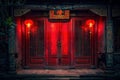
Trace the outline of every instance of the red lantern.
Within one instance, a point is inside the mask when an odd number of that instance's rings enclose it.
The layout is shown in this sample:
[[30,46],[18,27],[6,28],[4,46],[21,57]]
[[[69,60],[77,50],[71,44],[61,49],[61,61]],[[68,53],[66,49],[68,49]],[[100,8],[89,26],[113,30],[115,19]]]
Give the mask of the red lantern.
[[30,26],[33,25],[33,21],[30,19],[28,19],[24,21],[24,23],[28,28],[32,27]]
[[86,22],[86,26],[87,24],[90,28],[94,26],[93,25],[95,24],[95,21],[92,19],[88,19]]

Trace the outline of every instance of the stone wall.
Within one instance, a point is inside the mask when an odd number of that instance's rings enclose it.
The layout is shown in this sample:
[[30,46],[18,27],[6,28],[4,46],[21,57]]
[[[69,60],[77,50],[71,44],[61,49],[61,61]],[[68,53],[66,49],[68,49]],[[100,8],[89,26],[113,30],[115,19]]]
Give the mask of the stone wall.
[[7,45],[4,39],[3,40],[3,36],[0,36],[0,73],[3,72],[1,73],[6,73],[7,69],[8,60],[7,59],[7,53],[8,49],[7,51]]
[[114,69],[116,70],[120,70],[120,52],[118,53],[114,53],[113,62],[114,60]]

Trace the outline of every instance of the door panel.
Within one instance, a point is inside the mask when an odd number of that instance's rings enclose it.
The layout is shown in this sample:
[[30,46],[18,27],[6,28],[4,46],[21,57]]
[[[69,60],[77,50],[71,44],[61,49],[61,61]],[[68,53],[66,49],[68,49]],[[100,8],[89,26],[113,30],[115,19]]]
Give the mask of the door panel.
[[68,36],[72,36],[70,34],[69,27],[70,29],[69,22],[65,22],[67,23],[61,23],[60,30],[61,28],[61,65],[70,65],[70,60],[71,62],[70,58],[71,60],[70,56],[71,57],[70,47],[71,47],[70,37]]
[[26,62],[26,66],[32,67],[33,66],[38,66],[42,65],[40,66],[44,65],[44,19],[39,19],[41,20],[34,20],[34,25],[29,27],[24,27],[26,31],[26,33],[25,31],[26,37],[25,44],[22,45],[25,45],[26,49],[25,52],[26,50],[26,56],[25,54]]
[[96,41],[93,41],[94,35],[92,34],[94,34],[93,30],[90,30],[89,27],[88,27],[84,24],[86,20],[85,18],[81,19],[77,19],[76,17],[74,26],[75,34],[74,42],[75,46],[75,64],[77,67],[81,67],[85,68],[86,67],[90,67],[91,63],[92,65],[92,60],[93,56],[92,58],[93,55],[91,55],[95,52],[94,43]]
[[64,23],[60,22],[53,22],[45,21],[47,22],[46,25],[47,23],[45,35],[46,37],[46,47],[47,45],[46,50],[47,60],[46,58],[48,66],[57,66],[55,65],[62,66],[66,66],[70,65],[70,61],[71,57],[70,54],[71,56],[69,48],[71,45],[70,41],[69,40],[69,36],[71,36],[69,32],[70,32],[69,30],[70,26],[69,28],[69,22]]
[[47,62],[46,63],[50,66],[54,66],[58,65],[58,57],[57,59],[58,53],[58,46],[57,48],[58,39],[59,27],[59,23],[55,23],[45,22],[47,23],[46,28],[45,32],[46,30],[45,34],[46,40],[45,38],[46,42],[46,45],[45,43],[46,48],[46,52],[47,50],[48,52],[47,51],[46,54],[47,58],[46,56]]
[[83,25],[83,20],[78,19],[76,20],[75,21],[75,28],[74,26],[75,32],[75,60],[76,66],[80,66],[79,65],[81,66],[82,63],[82,65],[86,64],[90,64],[90,58],[91,54],[90,49],[90,37],[89,30],[84,30],[85,27],[87,27]]
[[69,53],[68,51],[69,47],[69,41],[68,40],[69,38],[68,33],[69,35],[68,29],[69,31],[69,27],[68,23],[61,23],[61,27],[60,25],[61,31],[61,53],[62,51],[61,55],[64,56],[68,56],[68,52]]
[[90,34],[89,30],[84,30],[85,27],[88,28],[85,26],[83,25],[83,21],[78,19],[79,20],[75,20],[75,28],[74,26],[75,32],[75,51],[76,49],[75,55],[78,56],[90,56]]

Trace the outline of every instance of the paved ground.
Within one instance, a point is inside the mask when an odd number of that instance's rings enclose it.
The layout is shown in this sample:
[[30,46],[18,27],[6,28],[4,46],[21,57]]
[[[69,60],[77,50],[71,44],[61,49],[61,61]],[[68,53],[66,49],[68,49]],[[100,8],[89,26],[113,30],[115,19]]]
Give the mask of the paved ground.
[[47,75],[54,75],[58,76],[56,75],[61,76],[74,76],[87,75],[93,75],[100,74],[104,73],[104,71],[100,69],[73,69],[65,70],[61,69],[51,70],[46,69],[44,70],[35,70],[31,69],[33,70],[19,70],[18,69],[17,74],[36,74],[40,75],[38,74]]
[[18,70],[16,75],[15,73],[13,74],[1,74],[0,76],[0,80],[10,80],[8,79],[13,80],[120,80],[120,73],[114,74],[116,73],[110,73],[112,72],[108,73],[108,71],[106,74],[106,70],[96,69],[67,69],[69,70],[61,69],[57,69],[55,70],[45,69],[44,70],[40,69],[42,70],[38,69],[35,70],[31,69],[32,70],[28,69],[28,70],[26,69],[24,70]]

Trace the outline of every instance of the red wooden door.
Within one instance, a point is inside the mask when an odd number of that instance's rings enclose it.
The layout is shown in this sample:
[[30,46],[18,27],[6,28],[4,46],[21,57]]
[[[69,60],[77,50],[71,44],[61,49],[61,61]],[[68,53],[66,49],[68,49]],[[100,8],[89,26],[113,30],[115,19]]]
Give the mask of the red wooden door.
[[72,66],[79,67],[84,66],[82,67],[89,66],[95,61],[95,54],[97,50],[96,40],[95,27],[90,31],[89,29],[85,29],[87,28],[84,24],[84,23],[86,20],[78,18],[73,18],[69,21],[65,22],[61,22],[55,21],[57,22],[51,22],[46,18],[42,18],[40,19],[35,19],[34,21],[34,25],[28,28],[29,27],[22,27],[23,29],[23,50],[24,52],[23,57],[25,57],[24,61],[24,65],[27,66],[35,68],[36,67],[52,66],[53,67],[60,66],[58,67],[64,66],[62,67],[68,66],[68,67]]
[[97,37],[95,31],[97,27],[94,26],[90,28],[91,27],[86,26],[85,21],[90,18],[75,18],[74,23],[74,48],[75,52],[74,53],[75,59],[74,64],[75,62],[75,67],[83,68],[87,67],[85,68],[91,67],[91,65],[95,65],[95,56],[96,56],[95,54],[97,50]]
[[36,18],[34,21],[34,25],[33,25],[29,27],[25,26],[26,27],[22,27],[24,32],[23,33],[23,45],[22,43],[23,47],[23,50],[25,54],[23,54],[23,57],[25,57],[24,62],[24,67],[31,68],[40,68],[44,66],[44,19],[42,18],[38,20]]
[[52,22],[46,21],[45,32],[45,37],[46,35],[45,40],[45,47],[46,45],[45,49],[46,47],[45,51],[46,55],[46,60],[47,66],[70,66],[71,64],[71,59],[72,61],[71,57],[72,59],[71,53],[72,55],[72,50],[71,48],[72,44],[71,40],[72,36],[71,33],[72,35],[72,29],[71,22],[64,22],[66,23],[60,22]]

